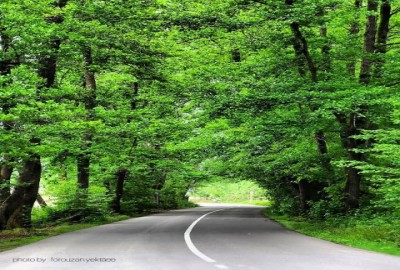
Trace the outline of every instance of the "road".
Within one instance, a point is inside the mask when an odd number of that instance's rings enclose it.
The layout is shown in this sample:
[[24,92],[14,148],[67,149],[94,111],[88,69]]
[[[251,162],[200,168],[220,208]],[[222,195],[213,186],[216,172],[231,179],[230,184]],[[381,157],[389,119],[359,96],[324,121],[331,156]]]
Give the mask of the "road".
[[201,207],[167,212],[150,216],[132,219],[73,232],[46,239],[39,242],[0,253],[0,270],[68,269],[95,270],[109,269],[116,270],[212,270],[221,269],[244,270],[386,270],[400,270],[400,257],[385,255],[343,246],[299,234],[285,229],[278,224],[262,216],[260,207],[227,205],[208,205]]

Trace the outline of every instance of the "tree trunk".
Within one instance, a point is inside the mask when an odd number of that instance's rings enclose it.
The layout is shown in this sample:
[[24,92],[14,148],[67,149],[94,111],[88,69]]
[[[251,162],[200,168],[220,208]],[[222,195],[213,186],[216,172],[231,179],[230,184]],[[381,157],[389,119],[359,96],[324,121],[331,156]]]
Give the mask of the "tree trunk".
[[11,195],[10,182],[11,177],[13,169],[12,167],[6,164],[2,164],[0,168],[0,205]]
[[0,210],[0,230],[5,229],[9,229],[19,227],[31,227],[31,213],[33,205],[36,200],[38,192],[41,173],[41,167],[40,156],[36,154],[31,154],[24,164],[19,173],[18,183],[9,197],[4,201]]
[[[119,213],[121,212],[121,201],[123,194],[124,190],[124,186],[125,180],[127,176],[130,172],[127,168],[120,168],[116,173],[116,182],[115,195],[113,200],[111,204],[111,207],[114,212]],[[137,97],[139,94],[139,84],[138,82],[134,82],[133,87],[133,91],[131,99],[130,108],[133,111],[137,109]],[[131,155],[133,150],[137,147],[137,137],[134,137],[131,143],[131,147],[129,152],[128,155],[129,156]],[[129,123],[133,120],[129,117],[127,120],[128,124]],[[108,190],[110,190],[110,182],[106,185],[108,186]]]
[[371,72],[373,61],[372,55],[375,51],[375,42],[377,30],[377,17],[376,13],[378,8],[378,0],[368,0],[368,4],[367,7],[369,14],[367,18],[366,28],[364,36],[364,44],[363,51],[364,55],[362,60],[360,73],[360,77],[359,79],[361,83],[366,84],[370,83],[371,76]]
[[308,194],[308,182],[305,180],[300,180],[298,184],[299,195],[300,205],[300,210],[302,214],[306,213],[309,209],[308,200],[307,192]]
[[376,63],[374,77],[378,78],[382,77],[382,68],[384,64],[384,60],[383,57],[385,53],[386,55],[387,49],[387,42],[389,30],[391,14],[391,5],[390,0],[383,0],[380,9],[380,21],[377,34],[377,43],[375,52],[379,58]]
[[[44,56],[39,58],[39,70],[38,72],[39,76],[45,80],[44,85],[41,86],[44,88],[52,88],[55,84],[57,65],[58,54],[62,42],[60,38],[53,37],[50,42],[50,49],[49,54],[44,55]],[[54,16],[46,17],[46,21],[50,24],[60,24],[64,22],[64,17],[61,15],[56,15]],[[54,5],[55,8],[60,8],[60,9],[64,8],[67,4],[68,0],[58,0]]]
[[[155,190],[154,196],[154,200],[158,207],[160,204],[160,195],[161,191],[165,184],[166,178],[166,173],[163,171],[158,170],[155,163],[150,163],[150,168],[152,173],[152,177],[155,181],[153,188],[154,192]],[[161,144],[156,144],[154,147],[155,152],[159,153],[161,150]]]
[[96,103],[96,92],[97,86],[96,84],[95,73],[93,69],[93,63],[92,50],[90,46],[84,46],[83,51],[84,68],[85,90],[86,90],[85,97],[85,107],[91,114],[94,107],[95,109]]
[[112,208],[115,213],[121,213],[121,201],[123,193],[124,183],[127,176],[129,172],[127,169],[123,168],[120,168],[116,174],[116,183],[115,196],[112,203]]
[[25,229],[31,227],[31,214],[33,206],[38,197],[39,185],[41,177],[41,165],[40,156],[36,154],[32,154],[29,159],[19,173],[20,174],[21,182],[26,183],[25,192],[23,201],[22,212],[22,225]]
[[[10,46],[10,41],[11,41],[7,34],[4,33],[5,27],[0,26],[0,39],[1,51],[3,55],[6,55],[9,50]],[[0,61],[0,75],[7,75],[11,73],[11,69],[12,63],[11,59],[8,58],[3,56],[1,60]]]
[[[88,118],[89,120],[93,119],[93,110],[96,105],[96,85],[95,74],[92,69],[93,61],[92,54],[92,50],[90,46],[84,46],[83,50],[84,70],[84,78],[85,88],[84,103],[85,107],[88,112]],[[90,169],[90,150],[91,144],[93,137],[92,131],[86,130],[84,135],[82,139],[81,149],[81,153],[77,157],[77,171],[78,193],[85,193],[89,187]]]
[[320,30],[320,35],[323,39],[324,37],[324,43],[321,49],[322,57],[321,69],[322,71],[327,73],[332,71],[332,63],[330,55],[331,47],[327,34],[328,34],[328,31],[326,26],[322,26]]
[[55,82],[56,77],[57,61],[57,57],[54,55],[58,53],[61,45],[61,40],[57,39],[50,41],[52,42],[51,46],[52,56],[46,56],[39,59],[39,76],[45,80],[45,81],[42,87],[45,88],[49,88],[53,86]]
[[[352,138],[353,136],[360,135],[361,131],[359,130],[366,127],[366,123],[364,118],[360,117],[355,113],[352,113],[349,118],[348,128],[344,131],[345,143],[346,148],[348,153],[348,159],[351,161],[360,162],[364,160],[364,153],[358,153],[354,150],[364,147],[365,143],[365,140]],[[346,209],[354,209],[359,207],[360,189],[362,177],[361,176],[361,171],[354,166],[350,166],[347,170],[348,170],[348,176],[347,181],[345,186],[346,204]]]
[[[317,142],[318,154],[319,152],[320,158],[321,166],[327,175],[331,177],[334,175],[334,170],[331,163],[331,158],[328,153],[328,147],[325,136],[324,132],[320,130],[315,133],[315,138]],[[332,180],[330,177],[328,180],[328,185],[332,185]],[[323,186],[322,182],[320,184]]]
[[295,46],[296,55],[303,55],[306,64],[310,72],[311,76],[311,80],[314,84],[318,81],[317,74],[317,69],[311,56],[309,52],[307,40],[305,38],[302,34],[300,30],[300,24],[297,22],[292,22],[290,25],[292,33],[293,33],[295,40],[294,46]]
[[[358,108],[354,108],[352,113],[348,116],[348,122],[342,115],[342,123],[346,123],[343,129],[342,139],[347,150],[348,154],[348,158],[350,162],[360,162],[364,160],[364,154],[355,152],[359,149],[364,148],[367,141],[351,138],[356,135],[360,135],[362,130],[367,128],[367,122],[364,116],[366,109],[364,105]],[[377,18],[376,14],[378,7],[378,1],[374,0],[368,0],[368,11],[370,12],[367,17],[366,29],[364,36],[363,56],[361,65],[359,81],[363,84],[369,84],[371,77],[371,72],[373,64],[373,59],[372,55],[375,51],[375,41],[377,30]],[[349,210],[354,209],[359,207],[360,193],[362,178],[360,170],[353,165],[350,165],[347,169],[347,179],[345,187],[345,195],[346,209]]]
[[83,153],[78,155],[77,160],[77,180],[79,189],[88,189],[89,187],[89,176],[90,170],[89,172],[90,160],[89,156],[87,153]]
[[47,204],[43,198],[39,193],[37,196],[36,202],[37,201],[42,208],[48,207],[47,206]]
[[313,201],[317,200],[319,196],[319,192],[321,192],[323,187],[317,182],[310,182],[306,180],[300,180],[298,184],[298,188],[300,204],[300,209],[302,214],[304,214],[308,212],[310,208],[309,201]]

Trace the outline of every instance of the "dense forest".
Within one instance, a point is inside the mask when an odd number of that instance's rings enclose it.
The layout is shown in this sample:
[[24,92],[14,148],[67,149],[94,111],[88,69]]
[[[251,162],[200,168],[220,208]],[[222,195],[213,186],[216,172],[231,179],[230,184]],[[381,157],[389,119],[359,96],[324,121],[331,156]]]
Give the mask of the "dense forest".
[[210,181],[223,183],[252,181],[263,187],[276,212],[319,219],[336,216],[359,214],[400,218],[400,0],[145,0],[141,1],[125,0],[1,0],[0,7],[0,229],[31,227],[35,201],[47,209],[47,218],[80,221],[116,213],[133,213],[155,208],[179,208],[189,206],[188,195],[200,183]]

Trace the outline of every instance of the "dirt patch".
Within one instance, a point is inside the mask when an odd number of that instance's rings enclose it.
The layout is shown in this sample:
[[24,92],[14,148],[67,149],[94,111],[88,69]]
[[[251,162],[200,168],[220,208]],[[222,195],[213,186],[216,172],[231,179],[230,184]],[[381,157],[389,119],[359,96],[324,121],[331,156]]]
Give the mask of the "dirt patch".
[[5,240],[14,238],[18,238],[29,237],[30,235],[18,233],[14,233],[16,234],[0,234],[0,240]]

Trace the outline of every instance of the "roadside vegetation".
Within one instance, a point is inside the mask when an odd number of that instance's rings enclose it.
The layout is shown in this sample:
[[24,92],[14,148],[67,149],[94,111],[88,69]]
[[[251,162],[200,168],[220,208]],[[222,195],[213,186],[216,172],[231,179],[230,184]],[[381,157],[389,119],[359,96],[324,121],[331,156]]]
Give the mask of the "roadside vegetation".
[[3,231],[0,235],[0,252],[12,249],[29,244],[54,236],[61,234],[78,230],[85,229],[95,226],[101,225],[124,220],[134,216],[116,215],[105,218],[105,219],[82,223],[67,223],[63,222],[51,223],[43,223],[43,221],[39,224],[30,229],[23,228],[19,228]]
[[358,248],[394,255],[400,255],[400,236],[398,232],[400,231],[400,221],[391,219],[390,217],[381,217],[372,218],[367,215],[354,215],[350,217],[346,216],[340,217],[332,217],[325,220],[318,220],[301,217],[293,217],[285,215],[278,215],[273,213],[269,208],[264,211],[265,215],[280,223],[286,228],[308,235],[336,243]]

